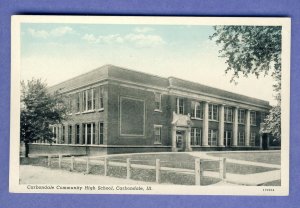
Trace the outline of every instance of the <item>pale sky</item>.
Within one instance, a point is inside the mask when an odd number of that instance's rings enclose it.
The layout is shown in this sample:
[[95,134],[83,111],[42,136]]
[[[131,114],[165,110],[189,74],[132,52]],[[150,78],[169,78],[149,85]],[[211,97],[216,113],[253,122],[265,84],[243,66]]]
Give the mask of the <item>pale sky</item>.
[[108,24],[59,24],[23,23],[21,26],[21,80],[27,80],[33,77],[42,79],[50,86],[104,65],[109,64],[166,77],[172,76],[233,92],[269,101],[271,104],[275,104],[272,87],[273,81],[271,77],[259,77],[259,79],[253,76],[246,78],[239,78],[237,85],[230,83],[230,74],[225,75],[225,70],[227,66],[224,59],[220,58],[218,52],[219,48],[208,38],[213,32],[212,26],[190,25],[138,25],[130,24],[126,25]]

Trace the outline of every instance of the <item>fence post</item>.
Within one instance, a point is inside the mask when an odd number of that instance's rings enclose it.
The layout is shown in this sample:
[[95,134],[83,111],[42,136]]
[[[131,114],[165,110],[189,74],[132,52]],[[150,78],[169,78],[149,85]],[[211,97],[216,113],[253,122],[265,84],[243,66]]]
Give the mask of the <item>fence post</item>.
[[71,171],[75,170],[74,169],[74,156],[71,156]]
[[108,162],[107,157],[104,157],[104,175],[107,176],[108,170]]
[[86,173],[88,174],[90,172],[89,161],[89,157],[87,155],[86,162]]
[[200,158],[196,158],[195,161],[195,185],[200,185],[198,186],[202,185],[200,183],[201,178],[200,175],[201,177],[200,164]]
[[156,159],[156,183],[160,183],[161,179],[160,172],[160,159]]
[[131,177],[131,165],[130,158],[127,158],[126,162],[127,160],[127,179],[130,179]]
[[222,180],[226,179],[226,158],[221,158],[220,161],[220,175]]
[[52,166],[51,165],[51,155],[48,155],[48,167]]
[[59,155],[58,160],[58,165],[61,170],[62,159],[62,155]]
[[203,166],[204,163],[202,159],[202,162],[200,158],[200,179],[204,174],[204,164]]

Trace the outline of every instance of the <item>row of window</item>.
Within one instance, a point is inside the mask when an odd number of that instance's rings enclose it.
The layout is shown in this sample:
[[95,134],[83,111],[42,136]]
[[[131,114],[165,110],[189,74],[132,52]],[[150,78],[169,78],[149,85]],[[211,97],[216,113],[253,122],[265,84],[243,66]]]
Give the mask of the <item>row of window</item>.
[[[78,113],[83,112],[92,111],[97,109],[102,110],[104,109],[103,94],[103,87],[99,87],[93,88],[82,91],[75,94],[75,112]],[[191,117],[194,118],[203,119],[204,112],[203,111],[204,107],[202,102],[191,101]],[[209,104],[208,116],[209,120],[215,121],[219,121],[219,106],[215,104]],[[225,106],[224,109],[224,122],[233,122],[233,108]],[[176,98],[176,110],[177,114],[184,114],[184,102],[183,98]],[[161,103],[162,95],[159,93],[155,93],[155,110],[161,111]],[[245,109],[238,109],[238,123],[245,124]],[[250,125],[256,125],[256,112],[251,110],[250,115]],[[70,114],[73,110],[73,104],[71,94],[68,100],[68,108]],[[262,118],[260,119],[264,120],[265,116],[265,112],[261,114]]]
[[[87,123],[81,124],[82,126],[82,132],[80,132],[80,124],[76,124],[75,126],[70,125],[66,126],[64,124],[61,128],[59,127],[52,127],[53,137],[53,139],[54,143],[61,144],[78,144],[89,145],[104,144],[104,123],[100,121],[99,126],[98,135],[96,135],[96,128],[95,123]],[[37,143],[49,143],[45,140],[41,140],[36,142]],[[73,135],[73,127],[75,127],[75,135]],[[66,136],[66,128],[68,128],[68,132]],[[74,141],[73,143],[73,136],[75,136]],[[80,138],[82,138],[81,142]]]
[[[98,136],[96,139],[95,128],[95,123],[88,123],[82,124],[82,132],[80,135],[80,124],[75,125],[75,144],[83,144],[87,145],[104,144],[104,123],[100,121],[99,126]],[[60,137],[60,127],[52,127],[54,138],[55,143],[60,144],[72,144],[73,138],[73,126],[69,125],[69,126],[61,126],[62,133]],[[202,128],[191,128],[191,139],[190,144],[194,146],[202,146]],[[213,146],[217,146],[218,140],[218,130],[213,129],[209,129],[208,136],[208,145]],[[161,144],[162,140],[162,125],[154,125],[154,144]],[[224,131],[224,146],[231,146],[232,136],[232,131]],[[245,131],[238,131],[238,146],[245,146]],[[250,146],[255,146],[256,133],[251,131],[250,136]],[[35,143],[47,143],[46,140],[42,140]],[[67,138],[65,138],[66,134],[66,127],[68,128]],[[82,135],[82,143],[80,139]]]
[[[199,119],[203,119],[204,111],[204,106],[202,102],[191,101],[191,117],[194,118]],[[216,121],[220,120],[219,119],[219,106],[215,104],[209,104],[208,115],[209,120]],[[233,122],[233,109],[234,108],[225,106],[224,109],[224,121],[229,123]],[[184,110],[183,99],[181,98],[177,98],[176,101],[176,109],[177,114],[184,114]],[[238,112],[238,123],[241,124],[245,124],[245,110],[243,109],[239,109]],[[250,124],[252,125],[256,125],[256,112],[251,110],[250,115]],[[262,113],[262,121],[265,117],[265,114]]]
[[[191,139],[190,144],[194,146],[201,146],[202,144],[202,129],[200,128],[191,128]],[[217,146],[218,142],[218,130],[213,129],[209,129],[208,136],[208,145],[213,146]],[[162,134],[161,135],[162,130],[162,126],[160,125],[154,125],[154,143],[157,144],[161,144]],[[232,131],[224,131],[224,145],[227,146],[231,146],[232,144]],[[243,131],[239,131],[238,134],[238,146],[245,146],[245,132]],[[255,146],[256,144],[255,145],[256,132],[251,132],[250,135],[250,146]]]
[[[75,113],[76,113],[92,111],[97,109],[99,110],[103,110],[104,108],[103,95],[103,87],[99,86],[101,87],[97,87],[85,90],[81,92],[78,92],[72,95],[69,95],[68,102],[68,113],[72,113],[74,109]],[[75,104],[73,101],[75,96]]]
[[[199,102],[193,101],[191,103],[191,117],[194,118],[199,119],[203,119],[204,111],[204,107],[203,102]],[[208,115],[209,120],[216,121],[220,120],[219,119],[219,106],[215,104],[209,104]],[[224,121],[229,123],[233,121],[233,108],[231,107],[225,106],[224,109]],[[176,105],[175,109],[177,114],[184,114],[184,99],[182,98],[176,98]],[[162,95],[159,93],[155,93],[155,110],[161,111],[161,103]],[[241,124],[245,124],[245,109],[239,109],[238,112],[238,123]],[[256,125],[256,112],[251,110],[250,115],[250,125]],[[261,121],[262,121],[266,118],[266,113],[262,112],[261,113]]]
[[[191,145],[197,146],[201,146],[202,144],[202,129],[200,128],[192,128],[191,131],[191,142],[190,140]],[[208,145],[213,146],[217,146],[218,140],[218,130],[213,129],[209,129],[208,136]],[[232,144],[232,131],[224,131],[224,145],[227,146],[231,146]],[[243,131],[239,131],[238,134],[238,146],[245,146],[245,132]],[[250,135],[250,142],[249,140],[250,146],[255,146],[256,132],[251,132]]]

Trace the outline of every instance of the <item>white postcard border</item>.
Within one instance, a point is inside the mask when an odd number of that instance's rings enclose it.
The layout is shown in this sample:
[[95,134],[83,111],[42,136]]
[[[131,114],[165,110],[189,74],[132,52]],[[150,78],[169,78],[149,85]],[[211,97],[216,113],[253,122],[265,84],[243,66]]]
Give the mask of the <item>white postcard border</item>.
[[[10,124],[10,158],[9,191],[16,193],[69,193],[92,194],[162,194],[191,195],[238,195],[285,196],[289,194],[289,153],[290,93],[290,74],[291,22],[290,18],[257,18],[235,17],[161,17],[153,16],[143,17],[129,16],[126,17],[108,16],[28,16],[18,15],[20,16],[12,16],[11,33],[11,101]],[[94,191],[84,190],[80,191],[76,190],[48,189],[28,189],[28,185],[37,185],[35,184],[27,184],[25,185],[19,184],[19,147],[20,117],[20,27],[21,23],[74,23],[97,24],[103,23],[112,24],[166,24],[203,25],[265,25],[282,26],[282,123],[282,138],[289,138],[281,140],[281,186],[263,186],[259,187],[245,186],[194,186],[172,185],[150,185],[153,190],[145,191]],[[59,187],[60,185],[49,184],[49,186]],[[136,185],[146,189],[146,185]],[[135,185],[126,185],[128,187],[134,187]],[[266,191],[266,189],[273,189],[274,191]],[[76,185],[62,185],[71,187]],[[125,185],[116,185],[113,187],[120,186]],[[85,185],[78,185],[83,187]]]

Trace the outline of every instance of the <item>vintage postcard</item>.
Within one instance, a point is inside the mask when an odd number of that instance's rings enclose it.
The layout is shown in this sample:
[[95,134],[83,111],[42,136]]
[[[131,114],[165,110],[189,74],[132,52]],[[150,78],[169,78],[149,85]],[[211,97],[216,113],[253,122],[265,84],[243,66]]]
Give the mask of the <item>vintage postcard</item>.
[[266,195],[283,196],[289,194],[289,137],[290,67],[290,18],[160,17],[108,16],[12,16],[11,38],[12,48],[11,65],[11,127],[10,150],[10,192],[23,193],[129,194],[223,195]]

